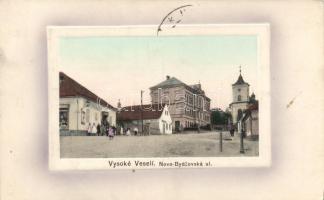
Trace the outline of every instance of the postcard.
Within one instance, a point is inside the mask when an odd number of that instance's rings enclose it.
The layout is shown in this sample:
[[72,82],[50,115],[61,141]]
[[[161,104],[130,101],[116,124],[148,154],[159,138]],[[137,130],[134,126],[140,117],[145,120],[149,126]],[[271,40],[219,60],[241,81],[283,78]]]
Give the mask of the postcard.
[[158,26],[51,26],[47,27],[48,39],[49,122],[49,165],[52,170],[142,169],[237,167],[270,167],[271,161],[270,90],[269,56],[270,44],[270,24],[181,24],[181,17],[186,11],[186,5],[174,10],[179,16],[167,15]]

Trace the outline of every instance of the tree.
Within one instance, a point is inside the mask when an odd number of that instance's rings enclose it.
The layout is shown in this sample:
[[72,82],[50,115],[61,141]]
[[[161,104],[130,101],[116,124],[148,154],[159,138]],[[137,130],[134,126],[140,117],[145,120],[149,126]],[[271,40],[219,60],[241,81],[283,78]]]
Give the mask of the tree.
[[228,118],[225,112],[220,109],[212,109],[211,114],[211,123],[214,125],[226,125],[227,123]]

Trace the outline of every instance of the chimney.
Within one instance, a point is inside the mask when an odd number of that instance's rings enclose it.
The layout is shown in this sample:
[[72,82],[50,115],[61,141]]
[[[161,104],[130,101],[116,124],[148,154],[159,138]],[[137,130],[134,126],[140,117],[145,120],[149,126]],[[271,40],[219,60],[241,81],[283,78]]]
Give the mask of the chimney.
[[117,105],[118,112],[119,111],[121,111],[121,103],[119,98]]
[[170,78],[169,74],[168,76],[167,74],[166,79],[169,80]]

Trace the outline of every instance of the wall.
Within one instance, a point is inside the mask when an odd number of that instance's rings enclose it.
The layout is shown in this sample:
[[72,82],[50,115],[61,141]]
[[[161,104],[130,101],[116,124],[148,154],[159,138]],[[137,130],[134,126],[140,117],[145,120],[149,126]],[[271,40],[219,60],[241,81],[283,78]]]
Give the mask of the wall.
[[169,109],[168,110],[168,106],[165,106],[161,115],[161,116],[158,121],[159,121],[159,125],[160,133],[163,134],[163,124],[165,127],[165,134],[172,134],[173,124],[172,126],[172,121]]
[[[199,121],[199,124],[203,126],[209,124],[210,124],[210,104],[204,97],[199,96],[199,98],[203,99],[201,104],[204,104],[205,112],[203,109],[203,105],[199,105],[204,116],[205,115],[209,115],[208,119],[206,121],[203,117],[199,119],[197,113],[193,112],[194,107],[197,111],[198,105],[198,95],[196,100],[193,100],[194,96],[192,92],[188,90],[183,86],[175,86],[177,87],[164,88],[160,90],[156,89],[151,91],[151,95],[152,103],[159,103],[159,95],[161,95],[160,102],[166,103],[170,102],[169,109],[171,114],[173,131],[175,131],[175,121],[179,121],[183,128],[187,127],[186,126],[186,120],[196,124],[196,121]],[[188,101],[187,96],[193,99],[192,101]],[[163,96],[167,96],[167,98],[163,98]],[[191,109],[191,114],[189,113]]]
[[[241,84],[243,85],[238,85],[232,86],[232,92],[233,98],[233,102],[238,102],[238,95],[241,95],[241,101],[248,101],[249,99],[249,86],[246,84]],[[240,91],[237,90],[240,89]]]
[[259,121],[258,110],[254,110],[251,112],[252,122],[252,131],[253,135],[259,135]]
[[[87,131],[90,122],[91,126],[94,122],[95,124],[96,125],[101,124],[101,115],[103,111],[109,113],[110,121],[110,125],[115,126],[116,124],[116,112],[106,107],[100,106],[99,108],[98,104],[92,101],[89,101],[82,97],[74,98],[76,97],[69,97],[65,98],[60,98],[60,105],[69,105],[69,130],[74,130]],[[87,118],[87,111],[89,111],[89,121]],[[84,120],[81,120],[83,116]]]
[[231,105],[231,110],[233,123],[236,123],[237,122],[237,118],[238,110],[241,109],[242,111],[242,112],[247,109],[248,105],[248,103],[236,103]]
[[[128,128],[130,128],[131,133],[134,134],[134,129],[136,126],[141,134],[142,130],[142,121],[140,120],[134,120],[130,121],[123,121],[122,124],[125,131]],[[160,121],[157,119],[152,119],[150,120],[143,120],[143,123],[144,125],[149,124],[150,126],[150,134],[161,134],[160,127]]]

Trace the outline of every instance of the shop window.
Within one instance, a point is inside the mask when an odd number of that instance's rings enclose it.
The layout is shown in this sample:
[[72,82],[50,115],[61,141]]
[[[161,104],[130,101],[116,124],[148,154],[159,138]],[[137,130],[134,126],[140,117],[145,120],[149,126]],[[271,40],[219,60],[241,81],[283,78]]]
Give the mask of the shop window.
[[68,129],[69,120],[68,116],[69,110],[69,108],[60,108],[59,115],[59,125],[60,129]]

